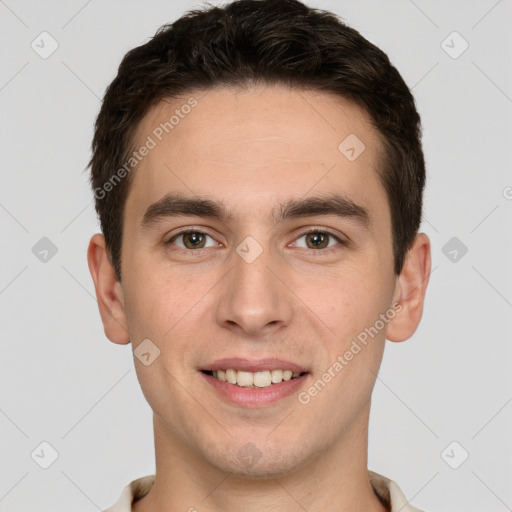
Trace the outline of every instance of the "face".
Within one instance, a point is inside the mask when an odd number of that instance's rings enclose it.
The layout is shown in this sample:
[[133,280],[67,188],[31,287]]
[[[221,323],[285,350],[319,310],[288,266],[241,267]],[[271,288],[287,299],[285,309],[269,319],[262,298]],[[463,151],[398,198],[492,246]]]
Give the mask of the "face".
[[[223,87],[184,97],[183,101],[161,102],[145,116],[138,128],[135,147],[144,145],[151,138],[155,143],[135,169],[125,207],[122,252],[122,283],[112,287],[110,313],[116,321],[104,324],[110,339],[150,354],[144,364],[135,357],[136,371],[145,396],[155,414],[155,435],[171,448],[180,447],[190,458],[235,474],[280,475],[309,463],[322,453],[349,449],[367,426],[371,394],[382,356],[386,334],[405,313],[392,308],[405,289],[394,274],[390,210],[377,170],[381,149],[378,135],[361,109],[346,101],[325,93],[292,90],[276,86],[237,91]],[[160,127],[179,109],[179,119],[167,133]],[[192,95],[197,103],[191,108],[183,108]],[[115,325],[124,325],[129,335],[124,336]]]

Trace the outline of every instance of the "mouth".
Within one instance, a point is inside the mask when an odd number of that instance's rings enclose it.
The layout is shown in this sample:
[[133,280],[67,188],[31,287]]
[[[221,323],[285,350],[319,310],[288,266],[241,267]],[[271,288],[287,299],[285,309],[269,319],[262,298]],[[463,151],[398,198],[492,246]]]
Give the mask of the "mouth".
[[253,372],[228,368],[227,369],[209,370],[202,370],[203,373],[217,379],[222,382],[245,388],[264,388],[279,384],[284,381],[288,381],[293,380],[306,374],[308,372],[294,372],[289,369],[276,369]]
[[237,406],[258,408],[272,405],[294,394],[307,383],[311,374],[306,367],[281,359],[271,357],[257,360],[242,358],[225,358],[198,369],[206,382],[216,394],[221,399]]

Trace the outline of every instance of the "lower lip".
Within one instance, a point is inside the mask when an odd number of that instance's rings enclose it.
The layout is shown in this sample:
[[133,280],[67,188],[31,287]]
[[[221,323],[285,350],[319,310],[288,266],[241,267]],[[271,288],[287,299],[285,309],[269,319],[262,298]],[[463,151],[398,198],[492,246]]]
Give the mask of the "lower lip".
[[303,385],[308,375],[309,374],[305,374],[293,379],[261,388],[247,388],[227,383],[207,374],[200,372],[206,380],[217,392],[224,399],[232,403],[246,407],[263,407],[274,403],[292,394],[297,391],[299,387]]

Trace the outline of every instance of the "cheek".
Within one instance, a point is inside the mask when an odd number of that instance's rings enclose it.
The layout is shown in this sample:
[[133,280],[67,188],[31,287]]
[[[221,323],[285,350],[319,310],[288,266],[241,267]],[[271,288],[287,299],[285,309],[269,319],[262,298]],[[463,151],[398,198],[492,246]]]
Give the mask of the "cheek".
[[191,339],[201,339],[206,324],[211,324],[213,312],[215,310],[214,295],[211,291],[219,277],[215,275],[197,277],[190,274],[190,270],[184,266],[171,269],[165,264],[165,268],[151,261],[141,262],[137,266],[138,271],[130,274],[131,280],[127,284],[125,307],[130,335],[136,344],[147,338],[153,341],[161,350],[161,355],[171,367],[177,368],[189,351]]
[[306,285],[303,292],[304,296],[309,297],[307,303],[311,308],[337,334],[333,336],[341,341],[356,335],[364,328],[374,324],[379,315],[387,309],[392,291],[389,285],[387,277],[383,275],[376,261],[372,264],[368,260],[363,266],[356,263],[344,267],[342,271],[335,274],[331,273],[329,277],[313,280]]
[[172,329],[174,324],[185,314],[188,302],[186,280],[180,278],[161,271],[153,265],[134,261],[133,268],[138,269],[125,274],[130,277],[126,280],[125,308],[130,334],[142,339],[146,338],[158,340],[163,338]]
[[144,272],[142,268],[151,268],[151,264],[141,268],[141,272],[132,274],[135,278],[127,285],[129,289],[128,299],[125,303],[128,326],[132,342],[132,349],[136,351],[139,344],[148,338],[159,350],[157,357],[148,366],[135,359],[136,373],[146,399],[154,410],[179,410],[186,409],[187,405],[183,402],[182,382],[195,371],[189,360],[190,356],[191,340],[200,335],[200,308],[193,308],[198,300],[200,290],[191,285],[189,280],[183,279],[178,276],[155,272]]

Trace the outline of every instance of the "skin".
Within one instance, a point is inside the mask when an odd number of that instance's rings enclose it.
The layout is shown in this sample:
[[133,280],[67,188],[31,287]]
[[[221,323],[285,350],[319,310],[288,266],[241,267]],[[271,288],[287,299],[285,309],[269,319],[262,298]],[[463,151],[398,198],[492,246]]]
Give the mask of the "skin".
[[[102,235],[93,235],[87,254],[106,335],[113,343],[138,345],[148,338],[160,349],[160,355],[149,367],[134,359],[141,388],[154,413],[156,481],[148,495],[133,505],[136,512],[160,510],[240,511],[386,511],[372,490],[367,471],[368,426],[371,396],[387,339],[399,343],[412,335],[420,322],[431,263],[429,237],[417,234],[400,275],[394,275],[390,210],[376,167],[381,150],[379,136],[362,110],[344,99],[321,92],[291,90],[283,86],[260,86],[240,91],[224,87],[186,96],[198,98],[198,105],[137,165],[124,211],[121,283],[117,282]],[[358,334],[374,324],[397,301],[402,309],[306,406],[294,394],[266,407],[249,408],[225,402],[197,370],[222,357],[277,357],[303,365],[310,371],[299,391],[307,390],[349,347]],[[269,213],[287,199],[338,193],[368,210],[369,228],[351,217],[316,215],[275,223]],[[191,215],[165,218],[143,229],[140,224],[148,207],[170,192],[222,201],[234,217],[228,221]],[[158,103],[138,125],[135,147],[140,146],[156,127],[187,101],[183,99]],[[203,250],[186,248],[184,237],[168,240],[188,226],[209,236]],[[337,148],[350,133],[365,143],[365,152],[351,162]],[[264,249],[250,265],[237,254],[236,247],[249,235]],[[348,242],[348,246],[327,238],[329,247],[319,250],[304,233],[310,226]],[[253,466],[241,463],[236,453],[250,441],[262,455]]]

